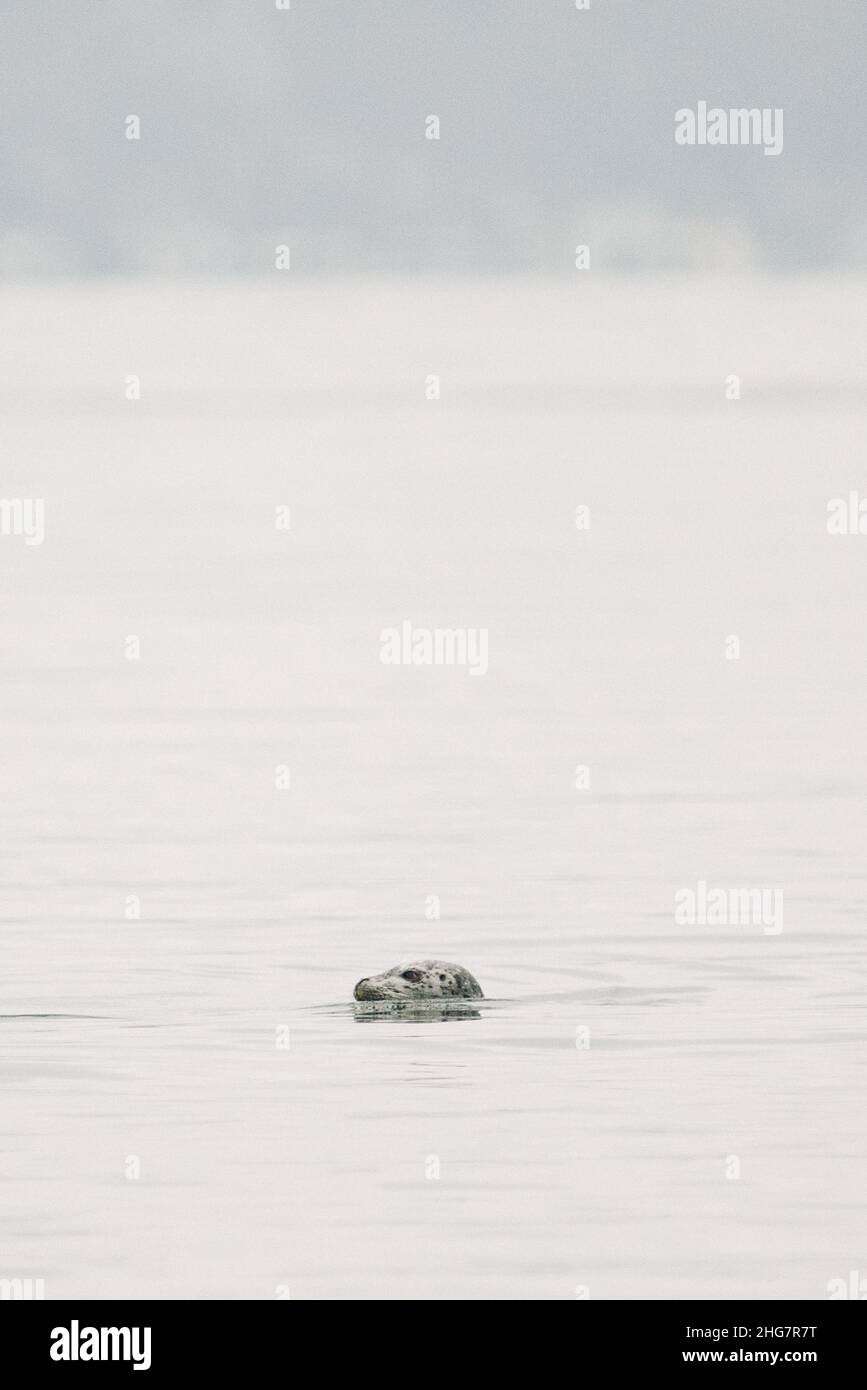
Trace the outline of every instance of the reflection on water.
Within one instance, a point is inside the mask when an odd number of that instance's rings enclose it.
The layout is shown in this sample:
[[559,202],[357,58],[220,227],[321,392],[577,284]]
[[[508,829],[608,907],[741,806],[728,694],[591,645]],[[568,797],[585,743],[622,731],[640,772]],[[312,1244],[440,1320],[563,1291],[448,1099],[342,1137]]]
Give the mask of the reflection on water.
[[371,1001],[354,1004],[354,1015],[357,1022],[438,1022],[445,1023],[481,1018],[481,1010],[477,1007],[462,1000],[432,1000],[415,1002],[395,1001]]

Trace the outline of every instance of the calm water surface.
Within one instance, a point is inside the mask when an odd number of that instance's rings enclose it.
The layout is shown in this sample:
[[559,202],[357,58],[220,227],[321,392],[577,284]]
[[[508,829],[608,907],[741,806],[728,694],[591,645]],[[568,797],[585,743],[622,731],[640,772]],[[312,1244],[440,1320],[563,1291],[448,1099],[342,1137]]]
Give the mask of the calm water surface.
[[[827,535],[826,501],[864,484],[866,286],[842,282],[342,285],[279,281],[241,287],[107,284],[3,291],[2,495],[46,498],[45,545],[1,537],[2,891],[0,1277],[44,1278],[47,1297],[446,1298],[825,1297],[828,1280],[866,1269],[867,863],[864,619],[867,538]],[[433,953],[468,966],[488,998],[459,1017],[363,1011],[349,1003],[356,978]],[[490,673],[381,666],[378,634],[402,622],[490,629]],[[716,886],[782,888],[785,928],[676,925],[674,893],[703,879]],[[127,375],[141,376],[141,401],[124,399]],[[274,527],[276,506],[291,506],[291,531]],[[741,376],[741,400],[725,400],[728,374]],[[428,375],[441,376],[441,400],[425,399]],[[591,507],[591,529],[574,528],[580,504]],[[129,635],[140,638],[141,660],[124,658]]]

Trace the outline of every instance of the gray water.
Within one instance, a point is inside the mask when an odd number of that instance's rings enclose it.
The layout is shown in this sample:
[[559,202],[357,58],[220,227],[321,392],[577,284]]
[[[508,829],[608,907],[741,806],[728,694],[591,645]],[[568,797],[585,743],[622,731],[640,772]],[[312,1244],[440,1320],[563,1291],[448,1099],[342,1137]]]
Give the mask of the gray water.
[[[827,534],[827,499],[867,485],[864,463],[866,290],[863,281],[665,281],[308,283],[277,274],[258,284],[90,284],[2,290],[2,496],[45,499],[45,544],[1,536],[2,902],[0,1277],[44,1278],[46,1297],[295,1298],[825,1298],[830,1280],[866,1273],[865,1114],[865,574],[867,537]],[[488,997],[465,1016],[362,1011],[349,1002],[356,978],[429,954],[463,963]],[[408,619],[418,626],[488,627],[491,670],[382,666],[379,632]],[[678,925],[674,894],[697,883],[783,890],[784,927]],[[141,376],[141,400],[125,399],[127,375]],[[291,530],[275,528],[278,505],[291,506]],[[441,376],[441,399],[425,399],[428,375]],[[728,375],[741,376],[741,399],[726,399]],[[577,506],[590,506],[590,529],[575,529]]]

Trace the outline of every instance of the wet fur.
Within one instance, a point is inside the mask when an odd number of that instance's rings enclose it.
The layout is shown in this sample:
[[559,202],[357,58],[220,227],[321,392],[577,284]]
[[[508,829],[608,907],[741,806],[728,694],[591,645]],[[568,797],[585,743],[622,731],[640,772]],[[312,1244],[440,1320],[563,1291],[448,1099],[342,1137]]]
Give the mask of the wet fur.
[[[469,998],[483,998],[483,992],[473,975],[461,965],[431,959],[401,964],[381,974],[359,980],[354,989],[354,998],[359,1001],[382,1000],[410,1001],[428,999]],[[402,977],[407,972],[416,972],[421,979],[408,981]]]

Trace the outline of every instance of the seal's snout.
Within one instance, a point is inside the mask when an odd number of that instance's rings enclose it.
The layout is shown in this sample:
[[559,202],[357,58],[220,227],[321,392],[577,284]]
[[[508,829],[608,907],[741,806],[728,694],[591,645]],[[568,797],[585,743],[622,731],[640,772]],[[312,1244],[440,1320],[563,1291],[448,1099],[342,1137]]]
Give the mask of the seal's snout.
[[368,983],[369,977],[364,977],[356,983],[353,993],[356,1000],[363,1000],[366,996],[364,989],[364,986]]

